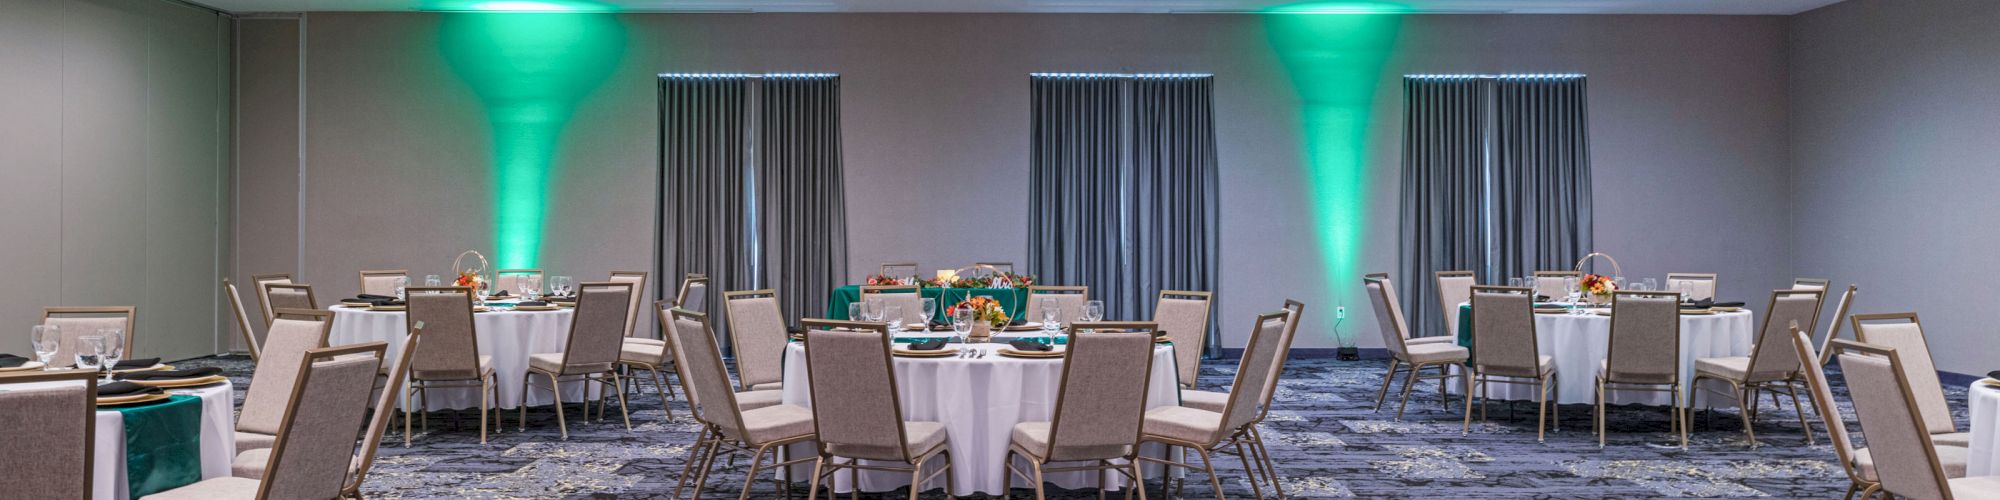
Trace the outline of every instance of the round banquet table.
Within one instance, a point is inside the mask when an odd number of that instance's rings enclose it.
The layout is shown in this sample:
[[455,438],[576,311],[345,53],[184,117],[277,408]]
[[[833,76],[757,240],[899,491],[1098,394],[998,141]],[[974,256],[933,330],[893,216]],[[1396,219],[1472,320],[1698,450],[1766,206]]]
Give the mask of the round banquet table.
[[[1594,404],[1596,371],[1608,354],[1611,316],[1595,314],[1535,314],[1538,348],[1541,355],[1552,356],[1556,374],[1555,401],[1566,404]],[[1747,356],[1751,353],[1756,330],[1752,312],[1745,310],[1704,315],[1681,314],[1680,352],[1682,388],[1695,394],[1691,408],[1724,408],[1737,406],[1731,398],[1718,396],[1709,390],[1694,390],[1689,385],[1695,376],[1695,361],[1700,358]],[[1607,392],[1607,404],[1671,405],[1672,395],[1664,391],[1623,390]],[[1500,384],[1497,380],[1486,385],[1486,397],[1505,400],[1535,400],[1534,384]],[[1728,385],[1717,381],[1705,381],[1703,387],[1728,394]],[[1462,382],[1452,379],[1446,381],[1451,393],[1462,392]],[[1460,345],[1466,345],[1470,339],[1461,335]]]
[[[523,379],[528,370],[529,355],[564,352],[575,309],[563,308],[551,311],[516,311],[497,307],[489,312],[478,312],[473,314],[480,355],[491,355],[499,394],[498,408],[514,409],[521,396]],[[402,355],[401,349],[407,336],[406,312],[400,311],[375,311],[359,308],[333,307],[334,319],[328,343],[335,346],[381,341],[388,342],[385,366],[392,366]],[[443,409],[478,409],[480,400],[478,387],[445,387],[454,383],[447,382],[426,391],[426,409],[433,411]],[[564,401],[573,402],[584,400],[585,383],[578,381],[562,383]],[[553,395],[546,391],[539,390],[529,393],[528,406],[554,404]]]
[[1970,435],[1967,477],[2000,475],[2000,384],[1992,379],[1982,379],[1969,385],[1967,401],[1971,428]]
[[[1029,359],[1005,357],[993,352],[1007,344],[967,344],[962,347],[989,351],[980,359],[895,357],[895,374],[905,420],[943,423],[947,431],[958,495],[999,494],[1006,471],[1003,465],[1015,423],[1050,420],[1053,416],[1064,363],[1059,359]],[[1155,347],[1147,397],[1147,408],[1179,405],[1176,363],[1171,346]],[[788,346],[785,357],[782,403],[812,407],[803,346],[795,342]],[[889,491],[909,485],[909,473],[860,471],[860,491],[869,492]],[[1095,472],[1066,472],[1046,475],[1047,481],[1066,488],[1096,488],[1099,480]],[[834,475],[833,490],[845,493],[854,489],[853,477],[847,471]],[[785,451],[792,457],[815,455],[816,445],[809,442],[791,446]],[[809,462],[789,468],[788,476],[802,482],[811,475],[812,466]],[[1150,442],[1141,451],[1151,456],[1165,457],[1167,447]],[[1112,473],[1106,489],[1118,489],[1126,482],[1122,475]],[[1159,477],[1164,466],[1150,464],[1144,468],[1147,477]],[[942,475],[918,490],[944,487]],[[942,461],[934,461],[925,468],[928,475],[941,468]],[[1016,469],[1032,470],[1025,460],[1017,459]],[[1032,480],[1016,477],[1015,486],[1032,485]],[[1062,467],[1075,464],[1055,463],[1049,467]]]
[[[168,394],[200,397],[202,410],[199,441],[200,479],[207,479],[230,476],[235,450],[233,384],[225,381],[207,386],[168,390]],[[129,500],[125,427],[122,413],[108,406],[96,412],[92,480],[92,496],[99,500]],[[67,382],[41,382],[15,385],[11,388],[57,387]]]

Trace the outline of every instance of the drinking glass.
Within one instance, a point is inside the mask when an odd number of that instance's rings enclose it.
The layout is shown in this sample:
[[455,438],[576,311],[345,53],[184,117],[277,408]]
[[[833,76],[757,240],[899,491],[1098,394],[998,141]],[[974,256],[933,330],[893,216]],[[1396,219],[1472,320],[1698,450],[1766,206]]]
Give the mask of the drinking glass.
[[1094,322],[1103,320],[1104,314],[1104,303],[1100,300],[1091,300],[1086,302],[1080,319],[1083,321]]
[[517,291],[521,299],[526,300],[532,300],[534,296],[538,291],[538,287],[533,281],[533,276],[524,276],[517,279],[516,283],[517,287]]
[[848,321],[865,321],[865,317],[863,315],[863,308],[865,308],[865,303],[859,301],[848,303]]
[[970,307],[960,307],[953,311],[952,318],[952,329],[954,333],[954,338],[960,343],[965,343],[970,340],[967,336],[973,328],[973,312]]
[[1567,296],[1568,300],[1572,306],[1572,313],[1578,313],[1582,312],[1579,308],[1575,307],[1580,301],[1583,294],[1577,277],[1565,277],[1563,281],[1564,289]]
[[1621,276],[1614,276],[1612,279],[1615,289],[1620,290],[1626,289],[1627,285],[1627,281],[1625,277]]
[[882,315],[886,320],[890,330],[893,333],[901,330],[904,323],[904,314],[900,305],[885,305]]
[[426,287],[437,287],[442,286],[443,282],[439,275],[432,274],[425,276],[425,280],[424,282]]
[[1643,280],[1643,285],[1645,290],[1658,290],[1659,286],[1656,279],[1652,278],[1647,278]]
[[1042,331],[1051,333],[1055,331],[1059,328],[1058,321],[1060,314],[1060,306],[1049,305],[1046,300],[1044,306],[1041,310],[1041,315],[1040,319],[1041,323],[1040,328]]
[[122,357],[124,346],[124,335],[122,329],[103,329],[98,331],[98,336],[103,339],[98,351],[99,360],[106,374],[106,379],[110,380],[111,372]]
[[31,341],[34,350],[45,371],[52,369],[51,361],[60,348],[61,338],[60,328],[55,325],[36,325],[31,328]]
[[409,279],[406,277],[396,277],[394,280],[394,294],[397,300],[406,300],[406,289],[409,284]]
[[1508,280],[1508,287],[1518,288],[1523,286],[1522,278],[1516,277],[1509,277]]
[[571,277],[559,275],[550,277],[550,291],[554,296],[561,297],[568,297],[571,290]]
[[84,336],[77,339],[77,349],[74,355],[75,368],[83,370],[98,370],[100,366],[100,354],[103,350],[104,338],[96,336]]
[[934,320],[937,307],[937,299],[933,298],[922,298],[920,307],[923,314],[924,321],[927,323]]

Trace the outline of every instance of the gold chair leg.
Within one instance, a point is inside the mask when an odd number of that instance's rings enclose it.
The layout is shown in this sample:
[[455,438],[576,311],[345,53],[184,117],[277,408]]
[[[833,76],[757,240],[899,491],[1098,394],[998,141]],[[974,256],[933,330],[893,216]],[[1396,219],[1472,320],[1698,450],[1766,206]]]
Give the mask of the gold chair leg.
[[1273,486],[1277,496],[1282,499],[1287,497],[1283,489],[1272,458],[1264,441],[1261,437],[1261,432],[1255,425],[1250,428],[1251,436],[1254,441],[1253,445],[1258,453],[1267,478]]
[[1204,468],[1207,474],[1216,498],[1226,498],[1216,473],[1213,466],[1209,450],[1201,448],[1195,448],[1204,463]]
[[517,431],[525,432],[525,429],[527,408],[526,401],[530,392],[533,390],[531,379],[533,371],[524,373],[522,389],[517,406],[518,412],[518,426]]
[[1043,463],[1038,460],[1031,460],[1035,472],[1034,485],[1036,500],[1046,500],[1045,487],[1043,474]]
[[809,500],[816,497],[824,464],[825,456],[820,457],[815,458],[813,471],[806,496]]
[[[555,407],[561,432],[562,439],[567,440],[566,417],[562,399],[560,393],[559,384],[557,375],[550,373],[545,373],[551,383],[551,391],[554,396],[555,403]],[[585,418],[588,419],[588,407],[586,404],[585,413]]]
[[1605,382],[1601,376],[1595,379],[1595,414],[1593,420],[1600,447],[1601,450],[1606,447],[1605,401]]
[[[631,429],[630,417],[626,399],[623,391],[618,391],[617,394],[620,405],[624,423],[627,430],[630,431]],[[622,380],[616,372],[612,372],[611,375],[615,384],[623,384]]]
[[1401,361],[1392,357],[1390,363],[1388,372],[1385,374],[1382,386],[1378,391],[1378,396],[1374,411],[1378,412],[1386,399],[1386,393],[1393,380],[1396,371]]
[[1262,500],[1263,498],[1257,477],[1258,471],[1256,467],[1252,465],[1253,461],[1251,457],[1245,450],[1242,440],[1238,438],[1235,444],[1240,460],[1241,458],[1246,471],[1246,477],[1248,478],[1253,491],[1253,497],[1258,500]]
[[680,493],[687,483],[695,464],[703,459],[703,451],[708,442],[708,438],[711,432],[709,428],[704,427],[698,435],[696,441],[689,447],[689,453],[684,462],[684,466],[677,483],[673,498],[679,498]]
[[1538,443],[1545,443],[1545,438],[1547,427],[1547,378],[1542,378],[1537,380],[1538,404]]
[[660,393],[660,397],[663,411],[666,421],[671,422],[675,422],[671,406],[671,399],[670,386],[665,384],[660,373],[656,368],[648,369],[654,384],[656,391]]
[[487,444],[488,440],[488,410],[490,401],[488,388],[492,385],[489,377],[482,377],[481,381],[480,420],[480,444]]
[[413,390],[406,390],[403,398],[404,443],[406,448],[411,446],[412,436],[412,412],[414,404],[414,397]]
[[1468,366],[1466,369],[1466,391],[1464,419],[1462,430],[1462,435],[1469,435],[1469,429],[1472,412],[1472,405],[1477,386],[1484,382],[1473,375]]
[[1401,392],[1401,401],[1395,419],[1400,421],[1408,404],[1409,395],[1412,391],[1418,372],[1422,369],[1423,365],[1419,364],[1413,364],[1406,378],[1405,385]]
[[1732,388],[1739,394],[1739,404],[1743,405],[1739,410],[1739,416],[1742,422],[1745,434],[1752,449],[1758,448],[1758,444],[1755,438],[1752,424],[1753,420],[1750,410],[1757,402],[1753,399],[1755,395],[1749,392],[1749,388],[1731,381]]
[[1689,407],[1683,399],[1683,395],[1679,383],[1672,385],[1672,397],[1674,409],[1673,416],[1678,427],[1681,449],[1686,450],[1688,445],[1689,423],[1686,418],[1687,412],[1683,410],[1684,405]]
[[696,482],[696,489],[693,493],[693,499],[698,500],[705,489],[705,482],[714,464],[715,458],[720,451],[722,435],[718,434],[710,442],[708,450],[700,467],[700,473]]
[[1015,472],[1012,466],[1015,453],[1010,448],[1003,458],[1002,470],[1003,472],[1003,486],[1000,496],[1003,499],[1011,499],[1011,480]]
[[758,448],[753,456],[752,462],[749,470],[746,474],[745,482],[739,496],[739,500],[746,500],[753,485],[756,476],[760,469],[762,458],[765,453],[769,448],[769,445],[763,445]]
[[[1814,432],[1805,414],[1804,408],[1801,404],[1795,387],[1787,386],[1786,391],[1792,401],[1801,422],[1803,432],[1810,446],[1816,445],[1816,441],[1814,437]],[[1775,398],[1776,391],[1773,392]]]

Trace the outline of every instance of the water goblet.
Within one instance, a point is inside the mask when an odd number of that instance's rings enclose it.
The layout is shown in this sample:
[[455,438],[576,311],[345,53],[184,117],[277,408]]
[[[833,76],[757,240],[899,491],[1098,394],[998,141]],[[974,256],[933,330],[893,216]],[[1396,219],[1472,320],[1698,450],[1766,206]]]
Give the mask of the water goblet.
[[1090,300],[1086,302],[1080,320],[1091,322],[1101,321],[1104,316],[1104,303],[1100,300]]
[[974,315],[970,307],[958,307],[952,313],[952,329],[954,333],[954,338],[961,343],[969,343],[971,339],[967,336],[973,328]]
[[97,334],[103,339],[98,356],[108,381],[122,356],[124,348],[124,335],[122,329],[100,329]]
[[923,314],[923,320],[927,323],[931,321],[936,317],[937,299],[933,298],[922,298],[920,308]]
[[890,331],[893,333],[901,330],[905,321],[904,315],[901,305],[885,305],[882,315],[887,322]]
[[61,340],[61,331],[58,325],[37,325],[31,327],[31,341],[34,350],[45,371],[52,369],[51,361],[60,348]]
[[1518,277],[1508,277],[1508,287],[1518,288],[1523,286],[1522,278]]
[[1658,290],[1659,286],[1656,279],[1652,278],[1645,278],[1642,283],[1645,290]]
[[94,371],[100,369],[100,354],[103,350],[104,338],[96,336],[84,336],[77,338],[77,348],[74,354],[74,362],[77,369]]
[[858,301],[848,303],[848,320],[853,321],[865,321],[865,317],[863,317],[863,308],[865,308],[865,303]]
[[393,279],[394,287],[394,294],[397,300],[406,300],[406,289],[409,284],[409,279],[406,277],[400,276]]
[[437,287],[442,286],[443,282],[439,275],[432,274],[427,276],[426,274],[424,282],[426,287]]

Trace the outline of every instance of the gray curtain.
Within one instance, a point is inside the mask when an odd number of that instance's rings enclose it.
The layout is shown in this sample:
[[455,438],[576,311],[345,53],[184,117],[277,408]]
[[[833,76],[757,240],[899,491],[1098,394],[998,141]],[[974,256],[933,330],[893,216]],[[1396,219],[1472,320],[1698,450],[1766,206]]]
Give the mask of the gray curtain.
[[1506,76],[1495,79],[1494,157],[1492,161],[1495,228],[1495,271],[1499,277],[1530,275],[1535,270],[1570,270],[1579,258],[1593,250],[1592,202],[1585,77],[1575,75]]
[[[1488,79],[1469,76],[1405,76],[1405,125],[1402,164],[1399,245],[1402,303],[1414,336],[1456,334],[1444,331],[1443,314],[1456,314],[1440,306],[1434,272],[1456,270],[1487,271],[1486,226],[1481,215],[1486,201],[1482,172],[1486,163],[1492,87]],[[1494,283],[1492,276],[1482,274],[1481,283]]]
[[[1157,294],[1162,289],[1215,291],[1217,247],[1217,167],[1212,109],[1213,77],[1189,75],[1147,75],[1031,74],[1031,153],[1029,243],[1027,267],[1047,284],[1090,285],[1092,298],[1104,300],[1107,318],[1150,318]],[[1220,348],[1213,327],[1210,348]]]
[[672,297],[685,273],[704,273],[711,279],[706,304],[720,304],[717,291],[747,289],[757,282],[745,238],[749,220],[746,211],[746,163],[748,77],[737,75],[661,75],[659,81],[660,145],[660,205],[658,234],[661,239],[657,276],[652,280],[660,298]]
[[843,182],[838,75],[785,75],[764,77],[759,96],[757,164],[758,219],[761,227],[760,247],[765,258],[769,286],[779,290],[782,309],[794,325],[800,317],[824,317],[831,289],[843,285],[847,274],[847,236]]

